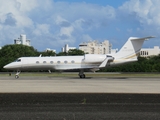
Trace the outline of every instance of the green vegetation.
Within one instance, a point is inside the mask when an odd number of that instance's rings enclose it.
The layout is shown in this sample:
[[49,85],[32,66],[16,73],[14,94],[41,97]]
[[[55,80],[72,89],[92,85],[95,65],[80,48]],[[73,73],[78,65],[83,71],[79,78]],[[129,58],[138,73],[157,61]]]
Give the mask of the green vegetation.
[[[7,71],[3,69],[3,66],[15,60],[20,57],[23,57],[28,56],[26,57],[33,56],[40,56],[38,55],[42,54],[42,56],[59,56],[66,55],[64,56],[71,55],[84,55],[84,52],[80,50],[75,49],[73,50],[69,50],[68,53],[62,52],[61,52],[57,54],[51,51],[42,52],[38,52],[37,50],[32,47],[27,46],[23,45],[7,45],[3,47],[2,48],[0,51],[0,72]],[[152,56],[148,58],[139,57],[137,62],[130,63],[108,68],[108,67],[104,69],[101,69],[100,72],[160,72],[160,55],[156,56]]]
[[102,72],[160,72],[160,55],[156,56],[152,56],[147,58],[141,57],[139,57],[137,62],[130,63],[126,64],[118,65],[120,66],[111,67],[100,70]]
[[82,101],[82,104],[86,104],[86,99],[85,97]]
[[84,51],[76,49],[72,49],[67,52],[69,53],[64,52],[60,52],[56,55],[59,56],[70,56],[83,55],[85,54]]

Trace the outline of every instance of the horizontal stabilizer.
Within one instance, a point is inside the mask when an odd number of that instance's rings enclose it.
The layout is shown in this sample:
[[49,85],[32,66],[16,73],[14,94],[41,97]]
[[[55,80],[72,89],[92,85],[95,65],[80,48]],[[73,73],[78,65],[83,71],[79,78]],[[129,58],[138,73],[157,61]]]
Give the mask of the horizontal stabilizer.
[[154,36],[150,36],[148,37],[140,38],[136,38],[134,37],[129,40],[148,40],[152,38],[156,38]]

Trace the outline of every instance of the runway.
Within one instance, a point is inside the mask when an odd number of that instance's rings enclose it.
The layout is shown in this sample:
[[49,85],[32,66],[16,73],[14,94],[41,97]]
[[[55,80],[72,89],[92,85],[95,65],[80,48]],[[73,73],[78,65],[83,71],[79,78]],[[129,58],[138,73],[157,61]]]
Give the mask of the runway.
[[140,93],[148,93],[159,94],[160,92],[160,79],[158,78],[146,78],[148,77],[143,78],[123,77],[90,77],[83,79],[81,79],[77,77],[62,77],[42,76],[22,76],[18,79],[16,79],[12,76],[8,76],[6,77],[0,77],[0,93]]
[[144,78],[122,77],[90,77],[83,79],[76,77],[67,77],[35,76],[21,76],[18,80],[11,76],[4,77],[0,76],[0,112],[1,120],[16,120],[21,119],[26,120],[30,119],[35,120],[91,120],[117,120],[152,120],[150,119],[158,120],[160,117],[160,82],[159,78]]

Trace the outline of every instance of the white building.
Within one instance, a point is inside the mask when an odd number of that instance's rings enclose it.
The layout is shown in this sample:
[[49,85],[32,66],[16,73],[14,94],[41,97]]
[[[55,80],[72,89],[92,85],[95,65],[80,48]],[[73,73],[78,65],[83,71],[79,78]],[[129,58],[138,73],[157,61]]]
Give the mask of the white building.
[[118,49],[111,49],[111,54],[114,54],[118,52]]
[[140,52],[140,56],[142,57],[146,57],[155,55],[159,55],[160,54],[160,50],[159,46],[154,46],[154,48],[142,48]]
[[48,52],[46,51],[51,51],[56,53],[56,50],[54,49],[46,48],[47,49],[44,51]]
[[30,40],[28,39],[26,39],[26,35],[22,34],[21,33],[20,38],[16,39],[14,39],[14,44],[21,44],[25,45],[30,46]]
[[65,44],[65,45],[62,49],[61,51],[63,52],[67,52],[66,53],[71,49],[76,49],[76,47],[69,47],[68,44]]
[[112,45],[110,44],[108,40],[106,40],[103,42],[99,43],[98,41],[94,40],[95,41],[84,42],[79,45],[79,49],[85,52],[85,53],[92,54],[110,54],[111,52]]

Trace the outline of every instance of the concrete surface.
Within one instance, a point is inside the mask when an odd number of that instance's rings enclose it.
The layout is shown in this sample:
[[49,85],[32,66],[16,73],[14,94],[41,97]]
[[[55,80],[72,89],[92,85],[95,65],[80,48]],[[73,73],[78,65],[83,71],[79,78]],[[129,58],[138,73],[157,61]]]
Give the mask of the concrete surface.
[[48,77],[38,76],[34,77],[30,76],[23,76],[18,79],[16,79],[12,76],[8,77],[0,77],[0,93],[155,93],[159,94],[160,92],[160,79],[158,78],[129,78],[125,77],[117,78],[119,77],[113,78],[97,77],[93,77],[82,79],[81,79],[77,77]]

